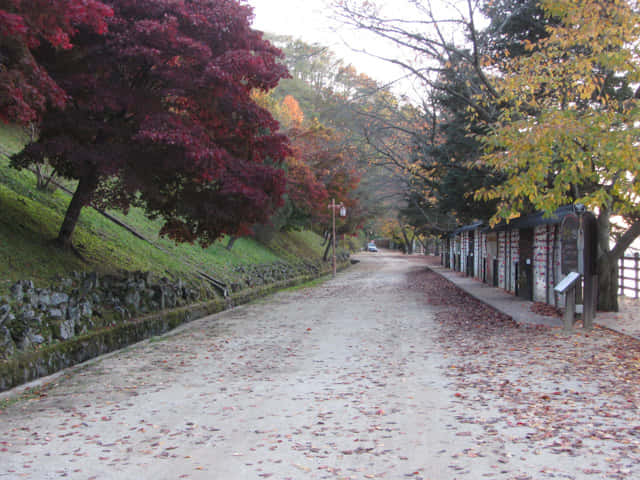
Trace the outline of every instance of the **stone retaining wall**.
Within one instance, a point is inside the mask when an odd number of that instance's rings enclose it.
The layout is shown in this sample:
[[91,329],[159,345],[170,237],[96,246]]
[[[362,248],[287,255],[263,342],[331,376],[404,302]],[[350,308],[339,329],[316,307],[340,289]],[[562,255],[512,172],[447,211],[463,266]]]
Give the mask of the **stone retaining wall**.
[[[160,312],[133,317],[118,300],[116,306],[121,306],[122,310],[113,309],[119,315],[126,315],[118,322],[110,320],[100,327],[95,325],[95,306],[74,300],[77,296],[35,289],[30,282],[22,283],[11,292],[21,293],[30,319],[24,323],[24,315],[20,313],[23,331],[14,334],[9,328],[18,318],[13,309],[4,305],[0,310],[0,343],[9,336],[14,345],[11,355],[4,354],[4,360],[0,359],[0,392],[109,352],[119,349],[153,336],[162,334],[184,323],[251,301],[282,289],[307,282],[327,273],[318,271],[317,273],[273,282],[234,293],[227,300],[217,299],[176,307],[179,298],[187,300],[194,297],[194,293],[180,282],[172,283],[172,288],[166,287],[165,309]],[[42,327],[43,308],[47,311],[58,309],[65,311],[60,316],[59,329],[49,328],[50,341],[44,338]],[[17,350],[15,339],[20,335],[28,342],[25,348]],[[72,310],[73,326],[63,327],[65,322],[69,322],[69,310]],[[162,295],[151,297],[162,303]],[[340,265],[341,270],[350,264],[346,262]],[[144,274],[132,274],[131,280]],[[93,275],[87,274],[85,279]]]
[[49,288],[36,288],[31,280],[19,281],[11,286],[8,298],[0,298],[0,360],[5,360],[16,354],[74,338],[92,331],[112,327],[133,317],[189,304],[203,299],[199,291],[180,280],[172,281],[166,278],[154,279],[149,273],[135,272],[125,272],[121,275],[103,275],[82,272],[59,280]]

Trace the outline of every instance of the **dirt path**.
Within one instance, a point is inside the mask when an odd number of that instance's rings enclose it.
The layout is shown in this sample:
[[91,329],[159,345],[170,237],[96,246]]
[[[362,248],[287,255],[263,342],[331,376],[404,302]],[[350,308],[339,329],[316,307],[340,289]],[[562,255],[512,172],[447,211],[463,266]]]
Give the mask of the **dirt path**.
[[[533,424],[546,411],[527,409],[553,402],[532,396],[528,402],[518,400],[517,379],[536,377],[536,387],[554,392],[559,388],[543,363],[525,370],[523,357],[513,357],[509,337],[516,329],[506,321],[488,337],[455,322],[474,315],[437,299],[444,289],[417,258],[388,255],[363,255],[361,263],[320,287],[281,293],[263,301],[197,321],[163,338],[145,342],[60,377],[36,398],[15,403],[0,414],[0,478],[155,479],[363,479],[608,478],[613,468],[639,477],[637,438],[631,425],[636,418],[637,388],[622,398],[628,408],[611,419],[595,412],[610,428],[625,427],[630,433],[619,438],[584,440],[598,448],[565,447],[583,432],[577,428],[543,437]],[[558,335],[546,330],[535,333],[551,345]],[[471,351],[483,348],[490,337],[492,354]],[[557,448],[545,448],[565,433]],[[509,411],[512,404],[521,405],[522,411]],[[614,394],[602,399],[615,404]]]

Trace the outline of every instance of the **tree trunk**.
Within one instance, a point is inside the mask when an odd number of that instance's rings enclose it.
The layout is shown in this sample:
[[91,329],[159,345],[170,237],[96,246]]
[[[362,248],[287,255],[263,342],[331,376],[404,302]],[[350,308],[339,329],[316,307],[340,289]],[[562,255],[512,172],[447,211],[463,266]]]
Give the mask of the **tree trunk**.
[[321,243],[321,247],[322,245],[323,247],[329,238],[331,234],[329,231],[325,230],[323,234],[323,239]]
[[402,228],[401,231],[403,236],[405,247],[405,254],[411,255],[413,252],[413,244],[412,240],[410,240],[404,228]]
[[413,238],[416,238],[423,249],[423,253],[424,255],[428,255],[429,253],[429,246],[430,242],[425,240],[424,242],[420,236],[421,235],[417,235]]
[[235,236],[231,236],[225,248],[227,249],[225,250],[231,251],[235,242],[237,239],[237,237]]
[[598,280],[598,310],[605,311],[619,311],[618,298],[618,260],[607,253],[599,257],[597,262]]
[[329,252],[332,246],[332,235],[330,232],[327,238],[328,239],[324,253],[323,257],[323,261],[325,261],[325,263],[328,259]]
[[67,210],[57,238],[56,243],[63,248],[67,248],[72,249],[72,243],[71,238],[78,221],[82,208],[86,205],[90,203],[93,194],[98,184],[98,177],[95,173],[79,178],[79,182]]
[[410,241],[406,232],[406,230],[401,221],[399,217],[397,220],[403,239],[404,243],[403,253],[408,254],[412,254],[412,242]]
[[596,265],[596,272],[598,275],[598,294],[597,309],[603,311],[618,311],[617,290],[617,272],[611,272],[611,265],[617,263],[612,259],[609,245],[610,239],[610,213],[608,209],[603,208],[597,218],[597,239],[598,255]]
[[610,222],[611,212],[603,208],[597,218],[598,228],[598,256],[597,263],[598,285],[598,309],[602,311],[619,311],[618,298],[618,260],[623,257],[626,250],[640,234],[640,221],[634,222],[617,240],[615,245],[611,250],[609,247],[611,227]]

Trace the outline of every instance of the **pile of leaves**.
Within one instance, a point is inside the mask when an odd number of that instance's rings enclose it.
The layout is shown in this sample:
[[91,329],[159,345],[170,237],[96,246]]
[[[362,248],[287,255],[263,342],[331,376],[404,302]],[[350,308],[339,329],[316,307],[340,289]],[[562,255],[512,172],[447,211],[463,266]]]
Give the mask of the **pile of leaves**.
[[561,317],[562,313],[560,309],[548,304],[540,302],[535,302],[531,307],[531,311],[536,314],[544,316],[555,317]]

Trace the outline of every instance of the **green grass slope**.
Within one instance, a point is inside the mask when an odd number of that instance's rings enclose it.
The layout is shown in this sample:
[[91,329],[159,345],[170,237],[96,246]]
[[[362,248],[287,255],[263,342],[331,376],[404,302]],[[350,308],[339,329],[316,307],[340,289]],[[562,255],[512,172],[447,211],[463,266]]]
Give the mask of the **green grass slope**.
[[[18,280],[31,279],[38,285],[46,286],[58,275],[63,276],[74,271],[93,271],[108,273],[124,270],[150,271],[156,274],[195,280],[199,269],[226,282],[240,279],[237,266],[282,262],[295,263],[305,260],[319,263],[322,252],[320,237],[311,232],[277,233],[264,245],[251,238],[241,238],[236,241],[231,251],[226,250],[227,238],[221,239],[205,249],[196,244],[177,244],[158,236],[160,222],[149,220],[140,209],[132,209],[127,216],[119,212],[108,212],[150,240],[152,244],[139,238],[91,208],[84,208],[73,238],[74,243],[84,259],[55,247],[51,241],[55,237],[71,197],[60,189],[53,191],[41,191],[36,188],[36,177],[31,171],[18,171],[10,167],[7,155],[19,150],[26,140],[20,128],[0,124],[0,295],[5,294],[11,284]],[[73,184],[66,182],[67,187],[73,188]]]

